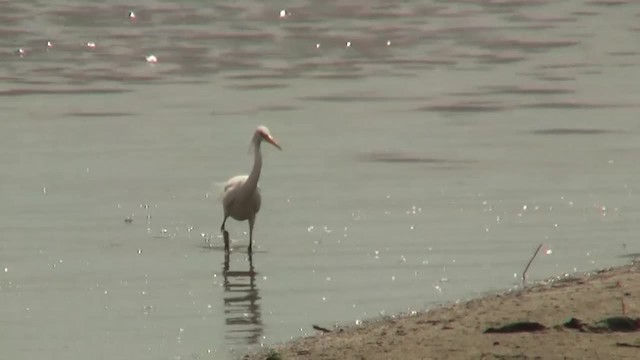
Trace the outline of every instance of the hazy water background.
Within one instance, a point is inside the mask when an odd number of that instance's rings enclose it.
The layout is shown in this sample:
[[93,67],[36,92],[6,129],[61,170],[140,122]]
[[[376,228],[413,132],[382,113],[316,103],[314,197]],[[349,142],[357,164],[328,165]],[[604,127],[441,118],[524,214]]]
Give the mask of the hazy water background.
[[[58,1],[0,1],[0,309],[0,354],[2,358],[92,359],[181,359],[232,358],[253,347],[312,333],[311,325],[348,324],[385,314],[423,309],[439,302],[466,298],[519,284],[519,274],[539,242],[546,245],[528,275],[532,279],[620,264],[639,251],[638,130],[640,3],[632,1],[254,1],[142,1],[134,2]],[[250,170],[249,140],[256,125],[267,124],[285,151],[264,147],[263,206],[256,227],[257,249],[250,264],[246,257],[247,223],[229,223],[236,250],[225,260],[218,232],[222,215],[214,184]]]

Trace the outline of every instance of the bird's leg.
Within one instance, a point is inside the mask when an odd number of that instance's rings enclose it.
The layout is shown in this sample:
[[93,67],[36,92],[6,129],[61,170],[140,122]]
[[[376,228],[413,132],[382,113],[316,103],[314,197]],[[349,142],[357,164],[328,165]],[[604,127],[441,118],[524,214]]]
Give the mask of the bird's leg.
[[251,255],[252,251],[252,238],[254,223],[255,219],[254,218],[250,218],[249,221],[250,235],[250,242],[248,247],[248,251]]
[[225,248],[225,252],[228,252],[229,250],[229,234],[225,229],[225,224],[228,217],[228,216],[229,215],[225,216],[223,222],[221,226],[221,230],[223,233],[224,244]]
[[228,215],[225,215],[223,221],[222,225],[221,226],[220,230],[224,232],[225,230],[226,232],[225,228],[225,224],[227,219],[228,219]]

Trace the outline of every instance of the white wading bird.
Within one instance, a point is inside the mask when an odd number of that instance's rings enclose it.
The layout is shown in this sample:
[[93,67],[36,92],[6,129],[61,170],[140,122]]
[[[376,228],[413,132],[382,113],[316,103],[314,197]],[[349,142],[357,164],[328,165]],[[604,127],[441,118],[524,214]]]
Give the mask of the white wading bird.
[[267,127],[259,125],[254,134],[251,144],[254,150],[254,165],[249,175],[241,175],[230,178],[226,183],[224,187],[223,201],[224,218],[221,228],[224,238],[225,251],[229,252],[229,235],[225,228],[226,219],[230,216],[236,220],[241,221],[248,220],[249,224],[249,234],[250,240],[248,248],[250,254],[252,251],[252,237],[256,214],[260,211],[261,201],[260,189],[258,185],[262,166],[261,142],[264,140],[281,150],[280,146],[277,142],[271,135]]

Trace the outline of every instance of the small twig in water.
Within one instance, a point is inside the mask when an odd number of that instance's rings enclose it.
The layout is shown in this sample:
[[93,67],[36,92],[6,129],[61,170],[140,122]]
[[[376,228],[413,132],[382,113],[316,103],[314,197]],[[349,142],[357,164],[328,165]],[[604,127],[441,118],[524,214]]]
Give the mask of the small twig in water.
[[522,276],[522,284],[523,288],[525,286],[526,276],[528,270],[532,262],[537,255],[543,244],[541,243],[537,248],[535,252],[529,261],[524,270]]
[[316,325],[312,325],[312,327],[316,330],[321,331],[326,333],[327,332],[332,332],[332,331],[326,328]]

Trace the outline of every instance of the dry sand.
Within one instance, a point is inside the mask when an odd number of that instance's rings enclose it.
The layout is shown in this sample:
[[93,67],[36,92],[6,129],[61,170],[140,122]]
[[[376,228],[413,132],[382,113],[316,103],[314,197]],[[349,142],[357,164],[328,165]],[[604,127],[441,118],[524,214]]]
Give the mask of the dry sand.
[[[636,262],[629,265],[602,270],[587,274],[548,280],[526,288],[489,296],[465,302],[440,307],[413,315],[400,316],[367,322],[362,325],[339,329],[300,339],[256,353],[247,355],[244,359],[310,359],[596,359],[640,359],[640,331],[623,332],[617,331],[595,332],[591,330],[580,331],[562,326],[571,318],[576,318],[590,325],[609,317],[625,315],[634,319],[640,316],[640,263]],[[488,327],[499,327],[519,321],[538,322],[547,328],[541,331],[513,333],[483,333]]]

